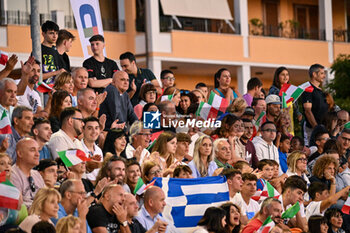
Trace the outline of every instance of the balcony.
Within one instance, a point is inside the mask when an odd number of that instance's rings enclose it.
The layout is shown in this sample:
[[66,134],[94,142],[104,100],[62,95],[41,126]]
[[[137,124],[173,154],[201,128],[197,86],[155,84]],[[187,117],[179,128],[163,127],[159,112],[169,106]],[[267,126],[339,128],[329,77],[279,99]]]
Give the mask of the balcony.
[[[240,34],[240,24],[235,24],[231,21],[232,24],[235,30],[233,31],[231,27],[222,20],[205,19],[197,18],[181,17],[177,17],[177,22],[170,16],[160,16],[159,21],[160,19],[160,32],[170,32],[173,30],[191,31],[200,32],[214,33],[233,34]],[[136,20],[136,28],[138,32],[145,32],[145,20],[140,18]]]

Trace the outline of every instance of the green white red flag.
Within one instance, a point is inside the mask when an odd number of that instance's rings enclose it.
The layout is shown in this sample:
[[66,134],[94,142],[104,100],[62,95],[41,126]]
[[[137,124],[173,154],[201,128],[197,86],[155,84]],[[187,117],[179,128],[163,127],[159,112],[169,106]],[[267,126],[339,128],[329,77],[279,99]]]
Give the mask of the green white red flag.
[[44,82],[39,82],[38,85],[37,89],[36,89],[38,92],[45,93],[51,92],[53,88],[53,84],[47,84]]
[[289,208],[284,212],[282,214],[282,219],[290,219],[294,217],[300,210],[300,206],[299,202],[296,202],[294,205]]
[[266,180],[266,182],[264,186],[263,190],[260,190],[256,191],[256,192],[252,198],[253,200],[258,201],[262,201],[269,197],[273,197],[277,199],[278,199],[280,195],[276,189],[268,182]]
[[0,64],[5,65],[6,65],[6,64],[8,60],[8,53],[5,52],[0,50]]
[[0,207],[11,209],[17,209],[20,196],[20,192],[7,178],[5,181],[0,183]]
[[161,97],[161,102],[166,101],[171,101],[173,97],[173,95],[164,95],[162,96]]
[[199,116],[205,120],[210,119],[216,119],[219,113],[218,109],[215,108],[207,103],[203,102],[200,102],[199,106],[197,110],[196,115]]
[[78,164],[83,162],[90,161],[91,159],[87,157],[85,152],[81,150],[77,149],[72,149],[74,150],[70,150],[62,151],[58,152],[59,157],[61,158],[64,164],[68,167],[70,167]]
[[0,124],[0,134],[12,134],[12,131],[9,117],[7,115],[6,110],[4,110],[1,115]]
[[283,93],[285,93],[285,99],[287,105],[290,102],[294,103],[302,94],[305,91],[301,87],[295,86],[291,84],[287,84],[287,83],[282,85],[279,95],[283,97]]
[[209,97],[208,104],[212,106],[214,108],[218,110],[219,112],[224,113],[226,112],[226,109],[229,105],[229,101],[222,97],[216,94],[212,91]]
[[306,82],[304,83],[300,85],[299,84],[299,88],[303,89],[305,92],[309,92],[309,93],[313,92],[313,88],[314,89],[310,82]]
[[348,214],[350,213],[350,192],[349,195],[343,206],[341,210],[343,213]]
[[154,186],[154,184],[156,180],[155,178],[151,183],[150,183],[147,185],[145,185],[141,177],[139,177],[139,178],[134,191],[134,195],[141,195],[149,188],[153,186]]
[[262,226],[258,229],[257,233],[266,233],[270,232],[275,225],[274,221],[270,218],[272,217],[270,215],[264,222]]

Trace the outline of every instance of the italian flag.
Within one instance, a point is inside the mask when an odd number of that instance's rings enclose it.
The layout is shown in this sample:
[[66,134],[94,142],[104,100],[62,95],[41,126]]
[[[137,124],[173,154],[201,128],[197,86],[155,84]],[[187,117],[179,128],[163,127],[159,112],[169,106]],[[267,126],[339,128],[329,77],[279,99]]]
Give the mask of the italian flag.
[[261,112],[256,121],[255,124],[257,127],[260,127],[261,124],[263,119],[266,114],[266,112],[264,111],[262,112]]
[[6,180],[6,172],[4,171],[0,173],[0,183],[3,182],[7,181]]
[[293,102],[294,103],[301,95],[304,91],[304,89],[300,87],[289,84],[285,83],[287,84],[283,84],[283,85],[281,88],[279,95],[283,97],[283,93],[285,93],[285,98],[287,105],[289,102]]
[[150,152],[153,147],[157,139],[160,135],[161,134],[165,131],[163,130],[161,131],[159,131],[152,134],[151,135],[150,145],[147,147],[147,151],[148,149]]
[[173,96],[174,95],[165,95],[161,96],[161,102],[169,100],[170,102],[172,100]]
[[8,53],[5,52],[0,50],[0,64],[5,65],[6,65],[6,64],[8,60]]
[[43,93],[47,93],[51,91],[52,91],[53,85],[54,84],[47,84],[43,82],[38,82],[38,84],[37,91]]
[[349,195],[341,210],[344,214],[349,214],[350,212],[350,192]]
[[219,111],[207,103],[203,102],[201,102],[197,110],[196,115],[199,116],[205,120],[210,119],[216,119],[216,118],[218,115]]
[[300,210],[300,206],[299,202],[296,202],[294,205],[289,208],[283,213],[282,214],[282,218],[285,219],[290,219],[294,217]]
[[85,152],[81,150],[77,149],[71,149],[73,150],[62,151],[58,152],[59,157],[61,158],[64,164],[68,167],[70,167],[86,161],[90,161],[91,159],[87,157]]
[[279,198],[280,194],[278,192],[270,183],[266,181],[266,183],[262,191],[260,190],[257,191],[252,198],[253,200],[258,201],[262,201],[267,198],[269,197],[273,197],[277,199]]
[[304,83],[300,85],[299,84],[299,88],[303,89],[305,92],[309,92],[309,93],[313,92],[313,88],[314,89],[311,84],[310,82],[306,82]]
[[275,225],[274,221],[270,218],[272,217],[270,215],[264,222],[262,226],[258,229],[257,233],[266,233],[270,232]]
[[212,91],[209,97],[208,104],[212,106],[214,108],[223,113],[225,112],[227,107],[228,107],[229,103],[229,101],[222,97],[221,97],[213,92]]
[[8,179],[3,182],[0,183],[0,207],[11,209],[17,209],[20,196],[20,192]]
[[134,195],[141,195],[149,188],[153,186],[154,186],[154,184],[156,180],[155,178],[151,183],[150,183],[147,185],[146,186],[140,176],[139,178],[134,191]]
[[12,131],[10,121],[8,116],[7,115],[6,110],[4,110],[1,115],[0,124],[0,134],[12,134]]

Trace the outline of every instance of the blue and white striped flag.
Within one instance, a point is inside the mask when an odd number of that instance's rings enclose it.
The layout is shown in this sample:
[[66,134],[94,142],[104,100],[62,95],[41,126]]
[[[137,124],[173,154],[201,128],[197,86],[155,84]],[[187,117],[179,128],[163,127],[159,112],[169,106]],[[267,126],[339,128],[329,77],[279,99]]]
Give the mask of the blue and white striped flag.
[[198,222],[204,214],[206,209],[211,206],[217,206],[228,201],[229,201],[229,192],[225,177],[217,176],[207,177],[191,179],[165,178],[157,178],[154,185],[161,187],[164,192],[166,197],[165,201],[167,205],[164,209],[163,216],[167,221],[168,223],[172,223],[180,232],[190,232],[195,226],[196,228]]

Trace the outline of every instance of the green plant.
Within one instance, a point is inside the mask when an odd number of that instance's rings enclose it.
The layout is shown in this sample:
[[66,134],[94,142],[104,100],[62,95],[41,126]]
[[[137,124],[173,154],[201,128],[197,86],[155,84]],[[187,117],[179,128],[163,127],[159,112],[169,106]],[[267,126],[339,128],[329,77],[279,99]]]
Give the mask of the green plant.
[[327,86],[328,91],[332,94],[336,104],[340,107],[340,108],[345,109],[348,111],[350,110],[350,55],[348,54],[340,54],[333,63],[331,67],[331,73],[334,73],[334,79],[330,81],[328,85]]
[[262,35],[263,29],[263,25],[264,27],[262,20],[258,18],[252,18],[251,20],[250,18],[250,23],[252,26],[251,34],[254,35]]

